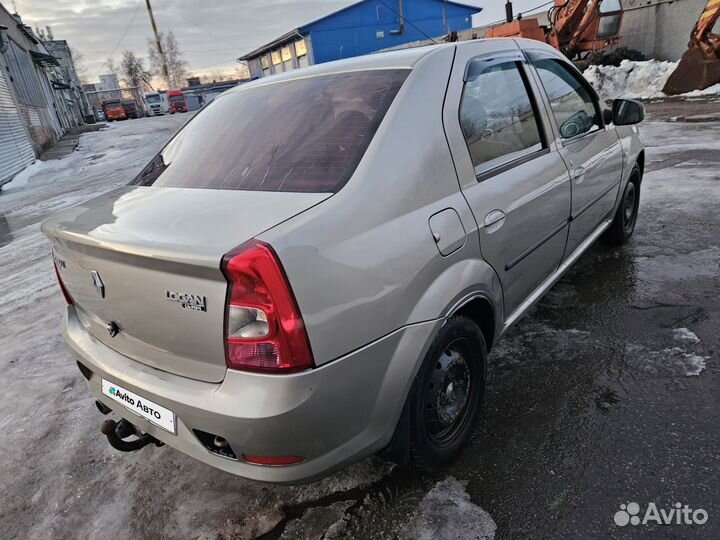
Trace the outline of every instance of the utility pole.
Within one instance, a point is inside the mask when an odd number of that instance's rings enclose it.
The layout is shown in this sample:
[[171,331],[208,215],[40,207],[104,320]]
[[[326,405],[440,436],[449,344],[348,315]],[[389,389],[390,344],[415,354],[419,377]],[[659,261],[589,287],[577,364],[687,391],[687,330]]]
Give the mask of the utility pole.
[[169,75],[168,68],[165,55],[163,51],[161,42],[153,14],[151,5],[149,0],[145,0],[150,19],[151,25],[155,36],[156,44],[157,49],[162,61],[162,72],[166,82],[168,90],[171,86]]

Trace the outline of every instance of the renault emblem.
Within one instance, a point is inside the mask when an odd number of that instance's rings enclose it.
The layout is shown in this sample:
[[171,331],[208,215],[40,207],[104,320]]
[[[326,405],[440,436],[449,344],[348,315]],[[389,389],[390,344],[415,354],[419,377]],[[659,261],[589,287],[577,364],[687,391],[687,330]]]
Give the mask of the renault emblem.
[[103,298],[105,297],[105,288],[104,284],[97,271],[92,271],[92,275],[93,283],[100,297]]

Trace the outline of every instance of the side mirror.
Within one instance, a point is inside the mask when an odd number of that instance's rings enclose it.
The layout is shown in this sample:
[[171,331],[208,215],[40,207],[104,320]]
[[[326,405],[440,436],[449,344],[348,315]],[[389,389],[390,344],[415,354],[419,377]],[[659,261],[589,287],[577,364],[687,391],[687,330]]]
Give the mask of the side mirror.
[[632,125],[637,124],[643,121],[645,114],[645,110],[643,104],[639,101],[624,99],[613,99],[612,109],[613,123],[617,126]]

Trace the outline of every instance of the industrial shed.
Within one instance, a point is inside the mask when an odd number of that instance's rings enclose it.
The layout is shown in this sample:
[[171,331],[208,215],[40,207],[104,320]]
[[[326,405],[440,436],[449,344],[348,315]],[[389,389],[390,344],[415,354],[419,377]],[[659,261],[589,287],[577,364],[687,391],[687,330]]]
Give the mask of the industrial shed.
[[242,62],[247,62],[251,77],[258,78],[315,64],[362,55],[416,41],[470,28],[472,15],[482,10],[478,7],[445,0],[364,0],[290,31],[238,59]]

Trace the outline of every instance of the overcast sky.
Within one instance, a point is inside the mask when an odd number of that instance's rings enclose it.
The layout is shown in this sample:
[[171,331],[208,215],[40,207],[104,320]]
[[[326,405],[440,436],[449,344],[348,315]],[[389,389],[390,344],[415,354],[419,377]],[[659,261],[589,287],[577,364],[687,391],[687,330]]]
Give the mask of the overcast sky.
[[[227,73],[235,69],[237,57],[303,24],[353,3],[347,0],[152,0],[156,21],[161,31],[173,30],[194,74]],[[144,57],[148,56],[146,40],[153,36],[144,0],[15,0],[15,4],[25,23],[33,27],[51,26],[55,39],[66,39],[72,48],[83,54],[89,80],[96,81],[98,75],[107,71],[103,64],[110,54],[119,62],[122,50],[130,50]],[[476,25],[503,18],[505,0],[465,0],[469,4],[484,7],[484,13],[474,21]],[[516,12],[542,4],[542,0],[513,0]],[[12,1],[3,0],[7,9],[12,10]]]

